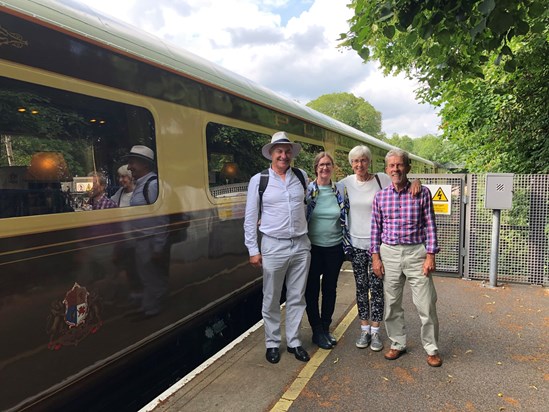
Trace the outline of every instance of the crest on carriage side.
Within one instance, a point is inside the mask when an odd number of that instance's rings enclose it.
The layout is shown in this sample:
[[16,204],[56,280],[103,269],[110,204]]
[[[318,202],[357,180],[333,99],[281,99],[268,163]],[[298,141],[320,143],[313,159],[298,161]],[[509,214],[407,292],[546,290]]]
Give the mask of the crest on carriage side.
[[74,283],[73,287],[66,292],[64,299],[52,302],[50,315],[48,317],[47,332],[50,336],[49,349],[58,350],[63,346],[75,346],[90,334],[96,333],[102,323],[100,315],[100,309],[99,300],[95,294],[88,292],[87,288]]

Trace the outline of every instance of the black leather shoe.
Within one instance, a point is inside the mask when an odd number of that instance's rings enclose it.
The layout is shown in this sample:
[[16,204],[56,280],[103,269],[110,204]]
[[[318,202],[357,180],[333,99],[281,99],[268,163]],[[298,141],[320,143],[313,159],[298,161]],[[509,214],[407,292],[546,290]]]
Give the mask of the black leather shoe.
[[324,349],[328,350],[333,348],[333,346],[329,340],[327,335],[322,331],[317,331],[319,332],[314,332],[312,336],[312,342],[314,343],[321,348]]
[[328,340],[332,345],[333,346],[337,345],[337,341],[335,337],[328,331],[325,332],[325,333]]
[[280,359],[280,353],[279,348],[267,348],[266,353],[266,357],[267,361],[273,364],[279,363]]
[[322,328],[328,339],[332,345],[333,346],[337,345],[337,341],[335,337],[330,333],[330,323],[323,322],[322,324]]
[[310,358],[308,354],[302,346],[298,346],[294,348],[290,347],[287,348],[288,352],[294,354],[295,358],[303,362],[307,362],[311,359]]

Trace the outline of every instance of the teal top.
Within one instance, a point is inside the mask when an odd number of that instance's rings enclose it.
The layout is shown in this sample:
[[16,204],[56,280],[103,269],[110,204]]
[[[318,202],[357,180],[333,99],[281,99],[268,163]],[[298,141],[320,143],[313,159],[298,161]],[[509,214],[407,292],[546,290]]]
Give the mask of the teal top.
[[319,192],[316,200],[316,204],[311,214],[309,222],[308,231],[309,238],[312,244],[323,247],[332,247],[341,244],[343,236],[340,221],[341,210],[336,197],[334,194],[331,186],[319,186]]

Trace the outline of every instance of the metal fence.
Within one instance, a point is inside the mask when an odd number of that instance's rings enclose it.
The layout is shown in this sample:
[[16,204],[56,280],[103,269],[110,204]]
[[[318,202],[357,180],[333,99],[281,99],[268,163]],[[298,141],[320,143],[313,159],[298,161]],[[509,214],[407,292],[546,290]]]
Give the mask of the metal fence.
[[438,240],[441,251],[436,258],[437,273],[458,276],[463,276],[463,257],[464,231],[465,211],[463,200],[465,180],[466,175],[458,174],[450,174],[446,175],[436,174],[426,174],[416,175],[409,175],[410,179],[419,178],[424,185],[451,185],[450,215],[436,215],[437,231]]
[[[501,220],[497,280],[502,281],[543,285],[549,287],[549,255],[547,251],[549,243],[549,175],[513,175],[513,209],[501,211]],[[484,209],[485,185],[485,175],[467,175],[469,195],[465,226],[466,232],[466,255],[464,276],[472,279],[489,280],[492,221],[492,209]]]
[[[493,210],[484,208],[486,175],[473,174],[463,175],[449,175],[417,174],[409,178],[420,178],[423,184],[438,185],[451,185],[451,215],[436,215],[437,229],[441,252],[437,256],[437,272],[479,280],[489,280]],[[513,201],[512,210],[501,210],[497,274],[498,281],[544,285],[549,287],[549,175],[513,175]]]

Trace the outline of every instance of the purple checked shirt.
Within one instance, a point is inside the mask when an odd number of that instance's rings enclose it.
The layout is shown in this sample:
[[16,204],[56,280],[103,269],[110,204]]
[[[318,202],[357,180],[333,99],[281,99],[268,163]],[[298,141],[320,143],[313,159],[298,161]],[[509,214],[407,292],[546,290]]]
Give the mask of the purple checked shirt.
[[420,195],[413,197],[410,192],[410,182],[408,182],[404,190],[397,192],[392,185],[376,193],[372,208],[371,233],[370,253],[379,253],[381,243],[389,245],[400,245],[425,244],[427,253],[438,253],[439,249],[437,240],[435,216],[430,192],[427,187],[422,186]]

